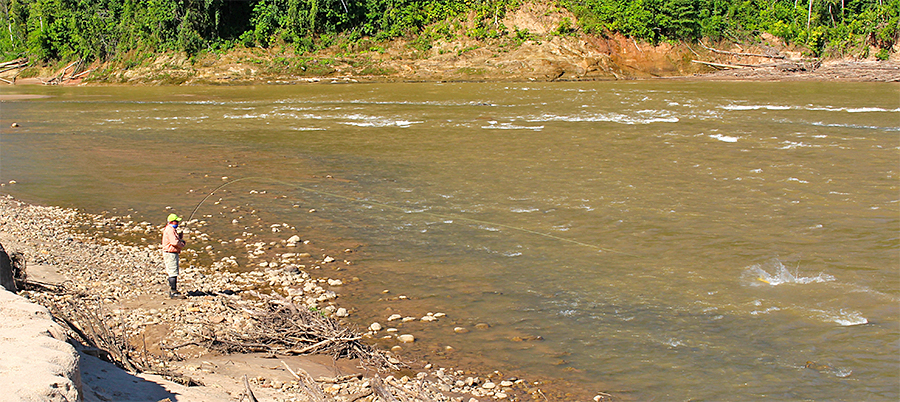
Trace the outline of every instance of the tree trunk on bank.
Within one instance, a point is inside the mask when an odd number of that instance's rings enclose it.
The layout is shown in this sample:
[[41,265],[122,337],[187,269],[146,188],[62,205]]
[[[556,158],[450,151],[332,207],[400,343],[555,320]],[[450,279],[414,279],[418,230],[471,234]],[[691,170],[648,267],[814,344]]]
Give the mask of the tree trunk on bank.
[[10,258],[1,244],[0,245],[0,286],[11,292],[16,292],[17,290]]

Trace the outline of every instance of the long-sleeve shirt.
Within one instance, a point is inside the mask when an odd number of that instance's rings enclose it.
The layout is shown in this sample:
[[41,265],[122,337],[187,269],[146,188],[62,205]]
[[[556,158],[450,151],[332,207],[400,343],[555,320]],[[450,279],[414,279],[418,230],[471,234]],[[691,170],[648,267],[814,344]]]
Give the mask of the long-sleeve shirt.
[[162,247],[164,252],[168,252],[179,253],[185,245],[185,243],[177,233],[175,227],[169,224],[167,224],[163,231],[162,240]]

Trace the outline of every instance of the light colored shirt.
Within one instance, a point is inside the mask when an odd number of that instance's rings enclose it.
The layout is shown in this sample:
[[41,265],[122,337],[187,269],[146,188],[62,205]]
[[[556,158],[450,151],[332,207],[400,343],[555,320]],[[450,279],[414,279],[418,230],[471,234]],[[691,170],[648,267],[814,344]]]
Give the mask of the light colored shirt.
[[185,243],[177,233],[175,228],[172,224],[167,224],[163,231],[162,240],[162,247],[164,252],[180,253],[182,249],[185,245]]

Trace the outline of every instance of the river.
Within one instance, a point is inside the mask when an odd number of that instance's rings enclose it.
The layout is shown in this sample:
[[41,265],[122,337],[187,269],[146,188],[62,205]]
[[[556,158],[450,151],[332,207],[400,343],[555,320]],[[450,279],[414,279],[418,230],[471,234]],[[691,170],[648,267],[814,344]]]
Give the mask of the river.
[[[843,400],[896,401],[900,396],[900,85],[866,83],[637,81],[572,83],[445,83],[206,87],[2,87],[0,109],[0,182],[17,181],[0,190],[23,200],[143,219],[158,224],[171,210],[187,216],[208,192],[236,178],[196,211],[223,244],[212,243],[210,260],[236,255],[245,270],[256,264],[228,239],[252,236],[272,242],[287,236],[270,226],[283,223],[348,265],[321,268],[333,275],[358,278],[338,290],[360,328],[376,321],[413,333],[418,341],[405,352],[446,366],[494,369],[570,390],[572,400],[586,400],[601,390],[624,400]],[[385,321],[390,314],[421,317],[430,311],[448,314],[435,323]],[[13,101],[9,95],[40,95]]]

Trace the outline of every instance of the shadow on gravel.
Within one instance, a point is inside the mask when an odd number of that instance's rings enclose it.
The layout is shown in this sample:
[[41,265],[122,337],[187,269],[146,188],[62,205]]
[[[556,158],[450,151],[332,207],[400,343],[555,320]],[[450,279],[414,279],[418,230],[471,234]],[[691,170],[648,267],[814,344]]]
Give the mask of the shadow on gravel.
[[134,375],[94,356],[80,352],[80,364],[84,402],[101,401],[159,401],[167,399],[171,401],[185,400],[182,396],[180,400],[177,393],[171,392],[159,384]]
[[235,295],[241,292],[239,291],[227,290],[211,292],[212,291],[202,291],[192,290],[194,291],[189,291],[185,293],[186,296],[191,297],[209,296],[224,295]]

